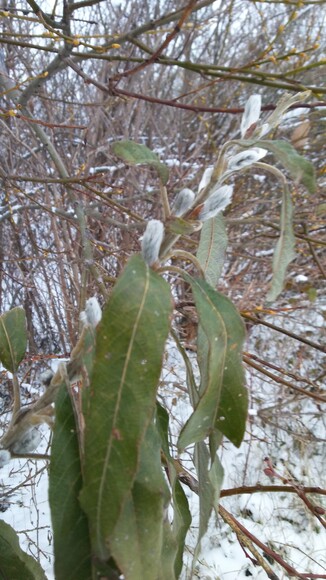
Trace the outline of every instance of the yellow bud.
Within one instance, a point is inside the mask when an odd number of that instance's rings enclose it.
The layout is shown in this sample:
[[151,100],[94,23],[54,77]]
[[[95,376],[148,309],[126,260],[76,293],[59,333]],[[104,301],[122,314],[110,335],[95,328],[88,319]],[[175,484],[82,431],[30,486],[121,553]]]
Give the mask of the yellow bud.
[[121,45],[117,43],[113,43],[115,44],[112,44],[110,48],[117,48],[115,49],[121,48]]

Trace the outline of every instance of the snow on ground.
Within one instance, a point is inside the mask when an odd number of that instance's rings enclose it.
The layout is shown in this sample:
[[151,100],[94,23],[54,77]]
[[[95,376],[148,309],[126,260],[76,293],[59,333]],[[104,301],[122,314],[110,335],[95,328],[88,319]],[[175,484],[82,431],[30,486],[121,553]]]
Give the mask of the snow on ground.
[[[319,402],[301,395],[264,377],[254,369],[249,368],[247,374],[251,410],[245,439],[239,450],[225,440],[220,451],[220,458],[225,471],[223,489],[245,486],[283,484],[280,480],[268,477],[264,472],[267,456],[282,476],[294,478],[298,484],[326,488],[326,475],[324,470],[326,433],[326,421]],[[277,552],[298,571],[326,575],[326,538],[324,529],[295,493],[279,493],[266,493],[242,494],[221,498],[221,504],[253,534]],[[19,460],[15,459],[0,471],[0,503],[1,517],[18,531],[22,547],[40,561],[49,580],[53,579],[52,540],[49,508],[47,500],[47,474],[45,461]],[[182,580],[197,578],[204,580],[266,580],[266,572],[254,565],[230,528],[220,517],[212,516],[208,532],[202,543],[202,551],[194,572],[191,573],[192,550],[196,542],[198,518],[198,497],[185,487],[193,515],[192,527],[187,538],[188,547]],[[321,353],[284,335],[257,325],[250,333],[246,350],[264,357],[268,361],[312,381],[316,380],[321,368]],[[168,347],[162,378],[161,396],[174,419],[171,428],[175,438],[191,411],[185,390],[186,378],[182,357],[171,342]],[[277,318],[270,316],[270,322],[317,341],[321,338],[326,306],[322,304],[318,307],[307,304],[306,308]],[[269,562],[280,580],[289,577],[277,564]],[[47,445],[47,430],[43,428],[43,442],[37,452],[45,453]],[[309,497],[318,505],[326,507],[325,495]],[[182,458],[186,468],[192,470],[190,453],[185,453]],[[287,378],[295,385],[313,390],[310,384]],[[195,355],[189,351],[189,355],[193,360]]]

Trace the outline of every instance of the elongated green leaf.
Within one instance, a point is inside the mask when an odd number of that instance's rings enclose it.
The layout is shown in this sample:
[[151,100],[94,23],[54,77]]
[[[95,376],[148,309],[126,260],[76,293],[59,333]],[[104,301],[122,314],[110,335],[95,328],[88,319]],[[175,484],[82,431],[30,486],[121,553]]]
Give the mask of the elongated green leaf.
[[113,557],[126,580],[152,580],[160,577],[161,569],[161,557],[163,542],[164,509],[169,501],[169,491],[162,470],[160,456],[160,440],[155,426],[152,422],[147,430],[145,438],[141,445],[140,464],[132,489],[126,502],[114,531],[111,543],[111,552]]
[[47,580],[44,572],[39,564],[34,558],[27,554],[20,548],[17,534],[12,527],[0,519],[0,578],[6,580],[20,579],[27,580]]
[[12,373],[16,372],[20,363],[25,355],[27,343],[27,337],[26,318],[24,309],[20,307],[17,307],[5,313],[0,318],[0,360],[4,367]]
[[191,284],[199,316],[198,345],[198,359],[201,375],[201,383],[199,391],[199,402],[180,434],[178,444],[179,450],[193,442],[200,441],[217,429],[229,438],[236,446],[240,445],[244,434],[247,414],[248,398],[244,383],[244,373],[242,363],[242,348],[245,337],[244,324],[238,312],[230,300],[215,290],[203,280],[195,280],[184,274],[185,280]]
[[87,518],[80,506],[78,497],[82,486],[82,477],[78,438],[74,412],[71,400],[65,384],[60,387],[56,400],[56,418],[51,451],[51,457],[49,479],[49,497],[54,539],[55,573],[57,580],[91,580],[92,576],[91,555],[91,548]]
[[164,186],[167,182],[169,177],[169,172],[167,166],[162,163],[157,155],[145,146],[141,144],[138,144],[130,140],[123,140],[112,143],[112,148],[115,155],[130,165],[148,165],[154,167],[157,171]]
[[114,288],[104,312],[97,336],[96,355],[90,390],[89,408],[86,412],[84,486],[81,496],[82,505],[90,520],[93,549],[100,560],[106,560],[110,554],[109,547],[114,529],[124,505],[129,497],[139,464],[140,447],[155,410],[155,400],[165,343],[168,333],[172,306],[169,286],[162,278],[149,268],[139,256],[134,256],[129,262]]
[[227,331],[216,300],[215,292],[211,286],[202,280],[196,280],[187,275],[184,277],[191,285],[193,294],[196,304],[200,326],[205,335],[206,340],[208,347],[208,353],[206,364],[204,381],[201,379],[200,394],[200,398],[194,412],[190,417],[184,426],[179,436],[178,445],[179,450],[183,450],[186,446],[204,439],[214,427],[216,420],[222,385],[226,354],[227,346]]
[[299,154],[295,148],[287,141],[277,140],[270,141],[268,140],[261,140],[258,145],[272,152],[278,160],[289,172],[294,180],[301,181],[310,193],[314,193],[316,190],[316,184],[315,169],[312,163],[307,159]]
[[199,527],[197,541],[194,552],[193,563],[194,568],[200,552],[201,540],[206,533],[213,508],[218,504],[220,492],[223,480],[224,472],[217,455],[209,468],[210,458],[210,454],[204,442],[198,442],[195,447],[195,462],[198,479],[199,505]]
[[219,404],[217,418],[215,426],[220,431],[236,446],[240,446],[244,435],[248,409],[248,393],[245,387],[245,379],[244,370],[242,362],[242,351],[245,338],[245,328],[241,316],[231,301],[221,293],[215,291],[215,296],[214,300],[216,305],[219,309],[220,314],[223,318],[227,333],[227,347],[223,378],[223,384]]
[[168,469],[173,501],[173,520],[172,539],[170,533],[170,529],[165,529],[165,541],[163,546],[162,569],[165,570],[164,578],[168,579],[174,577],[169,574],[170,567],[172,561],[175,578],[179,578],[183,564],[183,556],[186,536],[191,524],[192,520],[187,498],[183,489],[178,479],[175,467],[175,459],[170,455],[169,434],[169,417],[167,412],[161,405],[157,403],[157,425],[161,440],[162,449],[168,464]]
[[279,295],[283,288],[287,267],[294,258],[295,256],[295,237],[294,237],[292,220],[293,214],[293,209],[291,195],[286,184],[284,184],[283,191],[283,195],[280,224],[281,228],[281,233],[274,252],[273,261],[273,276],[271,286],[266,298],[270,302],[274,301]]
[[227,245],[227,235],[222,214],[219,214],[214,218],[207,220],[204,224],[201,233],[199,247],[198,245],[197,257],[202,267],[206,280],[211,286],[215,288],[219,279],[223,268],[225,253]]

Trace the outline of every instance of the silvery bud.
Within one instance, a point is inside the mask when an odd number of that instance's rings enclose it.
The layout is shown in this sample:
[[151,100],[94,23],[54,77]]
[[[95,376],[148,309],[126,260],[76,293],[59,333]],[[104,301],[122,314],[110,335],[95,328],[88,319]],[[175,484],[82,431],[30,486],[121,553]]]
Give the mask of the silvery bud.
[[224,185],[216,189],[205,202],[200,212],[198,217],[200,221],[205,221],[216,216],[220,212],[224,210],[231,201],[233,190],[233,186],[229,185]]
[[15,442],[12,447],[12,451],[17,454],[24,454],[33,452],[37,448],[41,441],[41,435],[37,428],[33,427],[24,433],[22,437]]
[[244,167],[251,165],[256,162],[262,158],[266,155],[268,151],[264,149],[256,147],[258,148],[248,149],[237,154],[231,157],[228,161],[228,168],[227,166],[228,171],[236,171],[241,169]]
[[144,233],[141,245],[142,255],[146,263],[151,267],[158,259],[161,244],[163,240],[164,232],[164,226],[162,222],[158,220],[150,220],[147,225],[146,229]]
[[250,96],[246,103],[244,111],[241,122],[241,137],[245,138],[247,133],[252,126],[256,124],[259,119],[261,110],[261,97],[258,93]]
[[98,301],[96,297],[92,297],[86,301],[85,311],[80,312],[80,318],[81,322],[85,325],[89,325],[95,328],[101,320],[102,316],[102,311]]
[[198,192],[199,192],[206,187],[209,183],[211,179],[211,177],[213,173],[214,167],[210,167],[205,170],[201,180],[198,188]]
[[5,465],[9,463],[11,459],[11,455],[9,451],[5,449],[1,449],[0,452],[0,468],[4,467]]
[[49,370],[45,370],[40,376],[40,380],[43,386],[48,387],[50,384],[54,375],[54,373],[52,370],[48,369]]
[[177,195],[174,203],[172,208],[172,212],[174,216],[179,217],[183,215],[192,205],[195,198],[195,195],[193,191],[187,188],[183,188]]

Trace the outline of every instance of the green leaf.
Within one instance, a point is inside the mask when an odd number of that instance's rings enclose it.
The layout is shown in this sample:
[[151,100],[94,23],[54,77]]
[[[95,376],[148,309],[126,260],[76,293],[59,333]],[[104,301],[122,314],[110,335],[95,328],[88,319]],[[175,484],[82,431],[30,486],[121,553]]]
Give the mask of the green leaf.
[[[177,472],[175,466],[175,461],[170,452],[169,435],[169,416],[166,410],[157,402],[157,425],[161,440],[162,449],[168,465],[169,478],[172,491],[173,507],[173,519],[172,538],[170,537],[169,530],[165,530],[166,541],[163,547],[163,557],[162,568],[164,569],[172,559],[174,564],[174,572],[176,579],[180,576],[183,564],[183,556],[186,536],[191,524],[192,519],[186,495],[178,479]],[[170,578],[167,571],[165,575],[166,580]]]
[[20,548],[17,534],[12,527],[0,519],[0,552],[1,556],[0,563],[0,578],[11,580],[17,579],[32,580],[47,580],[44,572],[37,561],[31,556],[27,554]]
[[201,232],[199,246],[198,245],[197,257],[202,267],[206,280],[211,286],[216,287],[223,268],[225,253],[227,245],[227,235],[222,214],[219,214],[214,218],[207,220],[204,224]]
[[155,410],[156,393],[161,370],[165,342],[168,335],[172,305],[169,286],[161,277],[148,267],[140,256],[133,256],[129,262],[114,288],[103,314],[103,318],[97,334],[96,354],[90,390],[89,407],[85,414],[85,456],[84,485],[81,496],[82,505],[89,518],[94,551],[101,560],[107,560],[110,554],[109,548],[113,532],[125,503],[129,497],[138,468],[141,445]]
[[204,442],[198,442],[195,447],[195,462],[198,479],[199,501],[199,527],[197,541],[194,552],[193,563],[194,568],[200,552],[201,540],[206,533],[213,508],[217,506],[224,475],[223,468],[217,456],[214,459],[210,468],[209,466],[210,460],[210,455]]
[[193,413],[188,420],[181,431],[178,442],[178,447],[180,451],[189,445],[202,440],[207,436],[214,427],[216,420],[222,386],[223,377],[227,345],[227,333],[223,318],[220,313],[216,300],[215,292],[211,286],[202,280],[196,280],[185,274],[185,280],[191,284],[193,294],[196,304],[200,327],[205,335],[206,343],[208,346],[208,355],[205,361],[205,377],[201,376],[200,398]]
[[167,166],[160,162],[159,157],[147,147],[141,144],[138,144],[130,140],[123,140],[112,143],[112,147],[114,154],[125,162],[130,165],[148,165],[154,167],[157,171],[164,186],[166,184],[169,178],[169,172]]
[[283,196],[281,214],[281,220],[280,227],[281,233],[274,252],[273,261],[273,276],[271,286],[266,298],[268,302],[274,301],[279,295],[283,288],[287,267],[294,258],[295,256],[295,239],[293,231],[292,219],[293,215],[293,209],[291,195],[285,182],[283,189]]
[[223,382],[215,427],[220,431],[235,445],[239,447],[242,441],[245,431],[248,408],[248,393],[245,387],[245,378],[242,357],[243,344],[245,339],[245,329],[243,321],[238,311],[231,301],[221,293],[215,291],[215,302],[224,321],[227,334],[227,348],[223,378]]
[[294,180],[301,181],[310,193],[314,193],[316,190],[316,182],[315,169],[312,163],[304,157],[300,155],[294,147],[288,142],[280,140],[268,141],[270,140],[259,141],[259,146],[272,152],[281,164],[287,169]]
[[27,344],[27,335],[26,318],[24,309],[20,307],[16,307],[0,316],[0,360],[4,367],[12,373],[16,372],[20,363],[23,359],[25,355]]
[[163,544],[164,509],[169,501],[169,491],[162,470],[160,456],[160,440],[155,426],[151,422],[141,446],[139,469],[130,494],[125,504],[113,534],[112,540],[110,544],[112,556],[123,574],[126,580],[152,580],[160,577],[161,567],[161,556]]
[[201,375],[201,383],[199,391],[199,401],[194,411],[181,431],[178,444],[180,450],[191,443],[201,440],[217,429],[230,439],[236,446],[240,445],[244,435],[247,415],[248,397],[245,385],[244,372],[242,364],[242,349],[245,336],[244,324],[237,310],[230,300],[215,290],[203,280],[196,280],[185,274],[184,279],[191,284],[199,317],[198,346],[198,359]]
[[78,497],[82,486],[82,477],[78,438],[74,412],[71,399],[65,384],[60,387],[56,400],[56,417],[51,450],[51,457],[49,479],[49,498],[53,528],[55,565],[55,575],[58,580],[92,580],[91,549],[87,519],[85,514],[81,509]]

